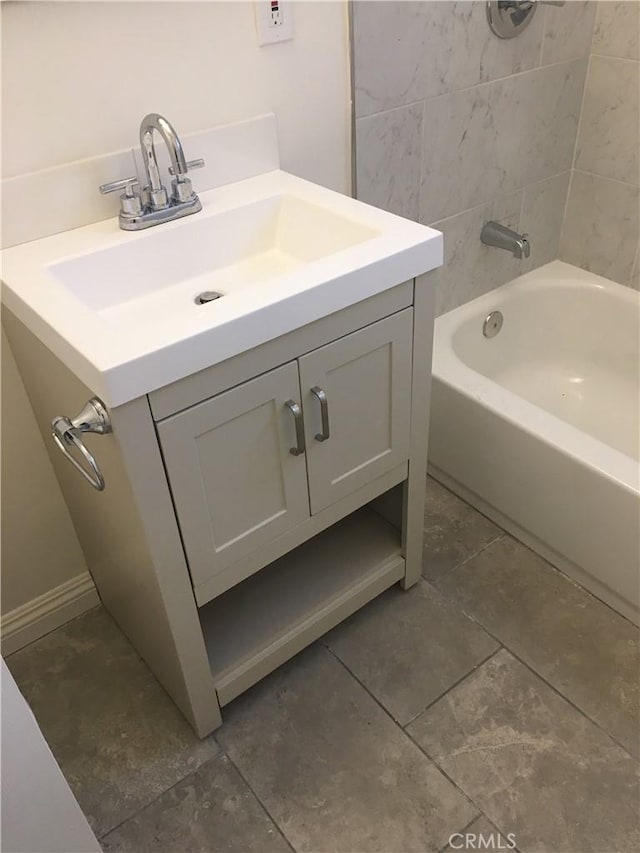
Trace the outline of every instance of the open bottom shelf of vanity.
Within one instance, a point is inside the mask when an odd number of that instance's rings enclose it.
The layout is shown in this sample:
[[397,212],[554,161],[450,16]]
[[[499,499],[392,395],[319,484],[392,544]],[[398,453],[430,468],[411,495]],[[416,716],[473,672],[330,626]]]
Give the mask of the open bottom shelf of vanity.
[[399,531],[368,507],[364,507],[313,538],[202,607],[199,612],[213,678],[220,704],[224,706],[245,690],[404,576],[405,562],[402,556]]

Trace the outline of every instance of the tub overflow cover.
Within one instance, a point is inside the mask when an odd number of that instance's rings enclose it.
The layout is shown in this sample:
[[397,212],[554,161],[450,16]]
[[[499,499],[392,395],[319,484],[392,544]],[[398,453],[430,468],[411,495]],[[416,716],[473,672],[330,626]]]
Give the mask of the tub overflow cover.
[[496,310],[488,314],[483,323],[483,335],[488,338],[491,338],[498,334],[502,327],[503,323],[503,316],[501,312]]

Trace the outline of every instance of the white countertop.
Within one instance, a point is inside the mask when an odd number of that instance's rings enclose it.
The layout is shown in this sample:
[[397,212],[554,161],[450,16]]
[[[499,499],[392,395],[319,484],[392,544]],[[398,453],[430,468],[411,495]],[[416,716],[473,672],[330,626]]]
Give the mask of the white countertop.
[[[10,248],[2,253],[3,302],[71,370],[110,407],[120,405],[346,307],[442,265],[443,239],[440,233],[278,170],[201,193],[202,212],[139,232],[122,232],[115,218]],[[149,295],[135,293],[131,298],[106,307],[100,295],[108,296],[109,270],[102,267],[93,295],[88,281],[80,295],[57,274],[61,264],[98,253],[106,259],[116,255],[105,250],[129,246],[123,257],[141,258],[161,233],[169,244],[189,234],[198,221],[279,196],[293,197],[348,220],[368,236],[356,244],[290,269],[281,268],[270,278],[262,272],[260,280],[232,289],[221,299],[204,306],[195,305],[192,292],[210,288],[202,275],[189,278],[189,263],[185,278]],[[127,277],[137,275],[135,264],[125,271],[114,271],[113,287],[125,287]]]

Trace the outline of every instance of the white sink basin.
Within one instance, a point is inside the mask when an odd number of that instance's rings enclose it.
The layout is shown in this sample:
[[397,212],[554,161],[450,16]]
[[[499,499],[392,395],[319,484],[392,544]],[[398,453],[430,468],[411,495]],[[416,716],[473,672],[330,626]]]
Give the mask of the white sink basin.
[[203,290],[214,290],[223,295],[298,270],[306,264],[356,245],[379,235],[379,231],[291,195],[277,195],[208,217],[195,216],[178,229],[166,230],[159,226],[153,228],[140,239],[52,265],[48,271],[71,293],[90,308],[98,312],[129,311],[134,307],[122,305],[142,298],[141,310],[153,310],[149,301],[161,298],[174,301],[177,308],[183,300],[190,302]]
[[[392,215],[278,170],[202,193],[202,212],[139,232],[123,232],[115,218],[11,248],[2,253],[3,299],[7,307],[109,406],[119,405],[346,307],[442,264],[442,235],[436,231]],[[200,306],[194,299],[203,291],[218,291],[223,297]]]

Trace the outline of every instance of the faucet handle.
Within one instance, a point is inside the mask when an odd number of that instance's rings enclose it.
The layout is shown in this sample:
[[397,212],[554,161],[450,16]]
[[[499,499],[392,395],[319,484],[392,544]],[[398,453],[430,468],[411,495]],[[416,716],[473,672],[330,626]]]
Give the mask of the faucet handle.
[[[176,175],[174,168],[171,165],[168,170],[170,175],[174,176],[171,184],[172,188],[172,197],[175,203],[182,203],[198,199],[192,189],[191,179],[187,176],[187,172]],[[204,159],[200,158],[186,162],[187,170],[203,167],[205,163]]]
[[[188,170],[204,167],[205,163],[204,159],[200,158],[189,161],[186,163]],[[170,175],[175,176],[175,170],[171,165],[168,169]]]
[[125,179],[113,181],[100,186],[99,189],[102,194],[107,194],[121,189],[125,189],[125,195],[128,199],[134,197],[133,186],[139,183],[139,179],[136,177],[131,177]]
[[124,194],[120,195],[121,213],[130,216],[136,216],[140,214],[142,210],[142,204],[140,196],[133,189],[139,182],[138,177],[131,177],[122,180],[118,180],[101,185],[99,189],[102,194],[106,194],[120,190],[124,190]]

